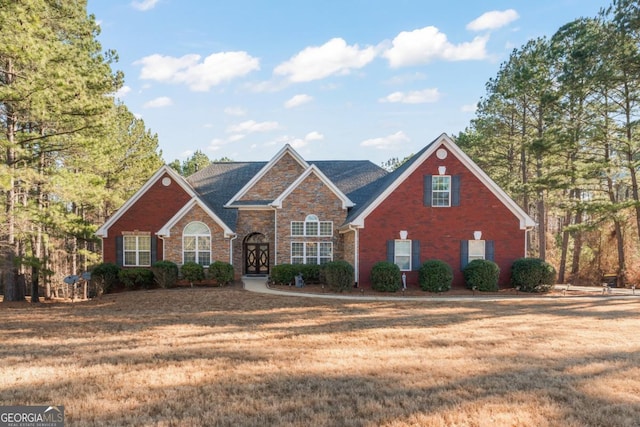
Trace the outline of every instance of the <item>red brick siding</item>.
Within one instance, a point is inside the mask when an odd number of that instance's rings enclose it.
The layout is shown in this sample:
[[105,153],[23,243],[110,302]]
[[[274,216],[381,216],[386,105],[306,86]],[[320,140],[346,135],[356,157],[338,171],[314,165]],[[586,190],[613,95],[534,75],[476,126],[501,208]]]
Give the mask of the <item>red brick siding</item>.
[[240,200],[274,200],[300,176],[304,169],[291,155],[287,153],[257,182],[249,190]]
[[190,200],[190,196],[177,184],[172,179],[170,186],[164,186],[161,182],[163,178],[169,175],[164,174],[128,209],[126,213],[115,222],[108,230],[108,237],[103,240],[103,262],[116,263],[116,255],[115,238],[125,232],[135,231],[150,232],[152,237],[157,239],[157,260],[163,259],[162,241],[155,236],[156,232]]
[[[365,286],[370,286],[370,270],[377,261],[386,260],[386,241],[390,239],[399,239],[399,230],[408,230],[408,239],[420,240],[421,250],[421,262],[435,258],[445,261],[451,266],[454,272],[454,287],[464,287],[464,281],[460,267],[460,240],[472,240],[474,230],[482,230],[482,239],[495,241],[495,261],[501,269],[500,286],[508,286],[510,278],[510,270],[512,262],[524,254],[524,231],[519,228],[519,219],[492,194],[455,156],[450,153],[445,160],[441,160],[432,155],[365,219],[365,227],[360,230],[360,254],[359,283]],[[461,175],[460,206],[443,208],[423,206],[423,175],[438,175],[438,166],[446,166],[448,175]],[[407,272],[408,284],[417,284],[417,272]]]

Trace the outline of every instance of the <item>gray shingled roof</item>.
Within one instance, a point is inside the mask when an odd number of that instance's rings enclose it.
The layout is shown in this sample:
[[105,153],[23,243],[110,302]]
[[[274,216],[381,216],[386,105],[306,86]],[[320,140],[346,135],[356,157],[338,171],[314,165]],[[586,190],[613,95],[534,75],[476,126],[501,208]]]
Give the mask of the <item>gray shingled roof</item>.
[[[223,207],[249,180],[251,180],[268,162],[214,162],[207,167],[188,177],[187,181],[203,200],[232,230],[236,230],[237,218],[237,209]],[[385,170],[369,161],[308,161],[308,163],[316,165],[328,179],[329,179],[356,205],[352,210],[360,210],[360,206],[368,204],[371,196],[377,192],[379,182],[389,175]],[[251,204],[267,204],[272,201],[252,201]]]

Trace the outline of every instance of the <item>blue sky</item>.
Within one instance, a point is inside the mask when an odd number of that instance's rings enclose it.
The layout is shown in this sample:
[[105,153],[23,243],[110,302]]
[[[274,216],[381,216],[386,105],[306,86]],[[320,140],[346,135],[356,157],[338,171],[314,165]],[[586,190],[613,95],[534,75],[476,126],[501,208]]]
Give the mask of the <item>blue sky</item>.
[[552,35],[560,26],[580,17],[592,17],[611,2],[603,0],[440,1],[424,0],[198,0],[88,0],[88,12],[94,14],[103,31],[99,37],[104,49],[116,49],[120,61],[113,68],[125,72],[125,85],[116,96],[158,136],[165,162],[186,158],[199,149],[212,159],[227,157],[237,161],[268,160],[287,142],[308,160],[365,159],[378,164],[392,157],[402,158],[416,152],[443,132],[454,135],[466,128],[473,117],[475,105],[485,93],[485,85],[512,51],[533,38]]

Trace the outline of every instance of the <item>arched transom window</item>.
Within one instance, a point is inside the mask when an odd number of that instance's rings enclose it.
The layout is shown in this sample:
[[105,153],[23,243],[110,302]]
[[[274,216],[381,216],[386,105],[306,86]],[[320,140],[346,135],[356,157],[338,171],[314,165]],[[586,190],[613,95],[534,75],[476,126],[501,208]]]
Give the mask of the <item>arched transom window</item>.
[[333,232],[333,225],[332,221],[320,221],[317,215],[311,214],[306,216],[305,221],[291,221],[291,236],[332,236]]
[[211,262],[211,234],[207,225],[201,222],[196,221],[188,224],[183,231],[183,263],[190,262],[194,262],[207,267]]

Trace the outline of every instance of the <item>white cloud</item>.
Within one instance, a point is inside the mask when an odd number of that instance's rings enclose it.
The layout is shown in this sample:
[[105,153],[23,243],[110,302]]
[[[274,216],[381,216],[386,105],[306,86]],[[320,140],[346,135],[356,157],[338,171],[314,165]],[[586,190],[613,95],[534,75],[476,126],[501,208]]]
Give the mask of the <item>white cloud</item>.
[[224,109],[224,113],[231,116],[242,116],[246,115],[247,111],[243,108],[239,107],[228,107]]
[[420,91],[400,92],[394,92],[379,100],[381,102],[400,103],[411,104],[432,103],[438,101],[440,98],[440,94],[437,88],[430,89],[425,89]]
[[159,1],[160,0],[142,0],[140,1],[133,1],[131,4],[132,7],[140,11],[145,11],[153,9]]
[[359,146],[366,147],[370,147],[383,150],[395,149],[404,142],[409,140],[408,136],[402,131],[399,131],[395,133],[384,137],[375,138],[366,140],[361,142]]
[[173,103],[170,97],[159,97],[147,102],[144,104],[144,108],[159,108],[169,106],[171,106]]
[[135,62],[136,65],[142,65],[140,79],[153,80],[166,83],[185,84],[193,91],[208,91],[211,87],[242,76],[259,69],[259,60],[242,51],[235,52],[224,52],[212,54],[201,60],[201,56],[196,54],[189,54],[178,58],[156,54],[145,57]]
[[383,56],[388,59],[390,66],[394,68],[421,64],[440,59],[449,61],[470,60],[479,60],[487,57],[486,46],[489,36],[477,37],[472,41],[455,45],[449,42],[446,35],[433,25],[409,32],[401,32],[392,40],[392,47],[385,51]]
[[313,131],[308,133],[302,138],[286,135],[279,137],[275,140],[268,143],[265,145],[281,145],[288,144],[292,146],[293,148],[298,149],[302,148],[308,145],[312,142],[322,140],[324,139],[324,135],[316,131]]
[[514,9],[509,9],[502,11],[493,11],[487,12],[469,23],[466,27],[469,30],[474,31],[493,30],[504,26],[520,18],[519,15]]
[[131,87],[124,85],[119,89],[119,90],[114,93],[114,96],[119,99],[121,99],[123,98],[132,90]]
[[462,112],[475,112],[477,109],[477,105],[475,104],[465,104],[467,105],[463,105],[460,110]]
[[374,59],[376,55],[376,49],[370,46],[360,49],[357,44],[350,46],[341,38],[333,38],[323,45],[308,47],[287,61],[277,66],[274,70],[275,74],[287,77],[292,82],[305,82],[322,79],[334,75],[348,75],[352,70],[362,68]]
[[299,94],[294,96],[285,102],[284,106],[288,109],[297,107],[310,102],[314,99],[310,95],[304,94]]
[[232,125],[227,128],[227,133],[233,133],[246,134],[260,132],[266,132],[278,129],[281,127],[277,122],[273,121],[257,122],[253,120],[248,120],[238,124]]

